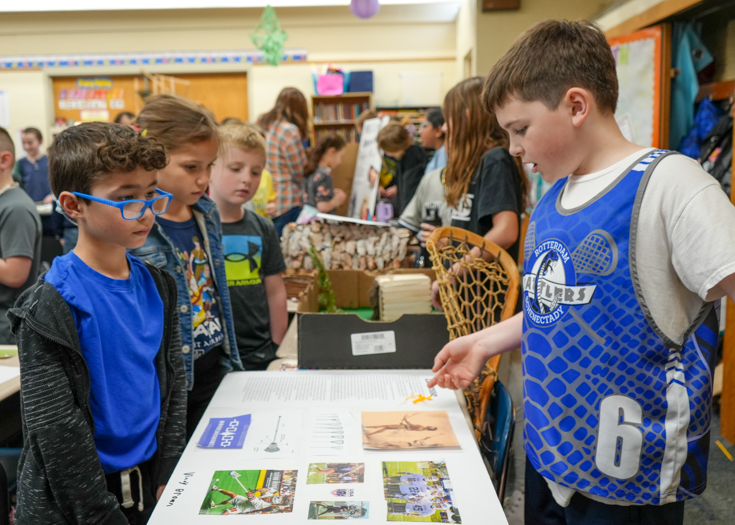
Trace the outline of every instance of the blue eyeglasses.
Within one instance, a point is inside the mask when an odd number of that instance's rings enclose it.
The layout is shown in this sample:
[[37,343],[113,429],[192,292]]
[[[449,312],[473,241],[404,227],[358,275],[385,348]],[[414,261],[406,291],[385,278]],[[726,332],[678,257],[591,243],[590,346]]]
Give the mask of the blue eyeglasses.
[[128,220],[136,220],[143,216],[147,208],[150,208],[153,214],[157,216],[165,213],[169,206],[172,198],[172,194],[156,188],[155,192],[160,195],[150,200],[145,200],[133,199],[119,202],[101,198],[78,192],[71,192],[73,195],[120,209],[123,219]]

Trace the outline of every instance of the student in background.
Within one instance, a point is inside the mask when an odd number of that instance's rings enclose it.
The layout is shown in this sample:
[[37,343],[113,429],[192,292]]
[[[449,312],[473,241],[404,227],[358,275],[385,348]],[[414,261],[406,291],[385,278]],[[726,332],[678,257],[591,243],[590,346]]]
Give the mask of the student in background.
[[444,168],[432,171],[424,175],[418,187],[414,196],[402,213],[398,221],[401,226],[410,230],[416,237],[422,249],[414,260],[414,267],[418,268],[431,267],[430,256],[426,248],[426,242],[431,233],[439,226],[449,226],[451,222],[451,209],[446,205],[445,198],[446,193],[442,181]]
[[225,270],[225,260],[221,245],[222,226],[216,204],[204,193],[209,184],[212,167],[217,157],[219,144],[217,127],[209,110],[182,98],[170,95],[158,95],[148,99],[135,124],[150,137],[154,137],[165,146],[170,163],[158,174],[159,187],[173,195],[168,211],[158,217],[145,244],[130,253],[168,271],[176,278],[183,354],[186,367],[188,396],[187,415],[187,440],[191,436],[221,380],[228,371],[242,369],[235,336],[233,316]]
[[7,313],[24,290],[34,283],[37,277],[41,254],[42,225],[33,202],[14,180],[12,175],[15,151],[14,143],[6,130],[0,127],[0,344],[11,345],[15,344],[15,339],[11,332]]
[[371,119],[379,117],[377,111],[372,109],[368,109],[368,110],[361,112],[355,122],[355,127],[357,134],[357,140],[359,144],[360,137],[362,133],[363,127],[365,121]]
[[163,146],[129,128],[107,123],[87,123],[64,130],[49,149],[51,185],[66,215],[79,224],[80,240],[73,253],[55,259],[50,270],[20,297],[10,316],[18,342],[21,374],[21,396],[24,446],[18,468],[18,502],[14,522],[19,525],[44,523],[141,525],[147,522],[185,446],[184,432],[186,403],[184,367],[180,352],[175,281],[170,275],[127,254],[125,250],[143,245],[157,214],[165,212],[170,196],[157,190],[157,172],[167,164]]
[[525,413],[523,420],[526,454],[525,519],[544,525],[684,524],[685,502],[705,491],[710,440],[712,375],[718,339],[719,298],[735,298],[735,209],[716,181],[691,158],[627,142],[614,117],[619,94],[615,58],[602,30],[591,22],[547,20],[522,34],[489,73],[481,99],[510,134],[510,150],[555,184],[533,210],[527,236],[522,314],[482,331],[450,342],[436,357],[431,387],[466,388],[489,358],[522,345]]
[[[43,139],[41,132],[36,128],[30,127],[21,131],[22,145],[27,157],[17,160],[14,170],[14,180],[20,180],[23,188],[35,203],[49,204],[55,201],[49,184],[48,163],[48,158],[41,150]],[[53,237],[60,236],[62,232],[58,226],[62,223],[52,214],[41,217],[42,224],[45,237]]]
[[247,124],[231,124],[219,127],[220,155],[212,171],[210,196],[217,205],[222,219],[225,266],[228,286],[233,307],[236,338],[242,363],[246,370],[264,370],[273,359],[287,329],[288,317],[286,304],[287,296],[282,274],[286,268],[274,227],[271,221],[243,207],[256,193],[265,164],[267,144],[255,126]]
[[[253,211],[259,215],[272,221],[272,217],[275,213],[277,208],[276,201],[277,195],[274,188],[272,175],[267,169],[263,169],[261,173],[260,182],[257,191],[250,201],[244,203],[244,208]],[[224,120],[221,125],[225,125],[225,123],[246,124],[239,119],[233,118],[229,118]],[[248,124],[254,129],[265,139],[265,134],[261,128],[255,124]]]
[[121,112],[114,118],[114,123],[128,126],[132,126],[135,119],[135,115],[130,112]]
[[[512,157],[508,150],[509,141],[507,133],[499,126],[496,117],[481,106],[482,78],[476,77],[459,83],[446,94],[443,114],[447,123],[447,145],[448,161],[444,176],[447,204],[451,209],[451,225],[465,229],[484,237],[504,249],[517,261],[520,239],[520,221],[527,184],[520,160]],[[435,294],[438,300],[438,287],[434,286]]]
[[303,202],[316,208],[323,213],[331,213],[345,201],[346,195],[343,190],[334,188],[331,171],[340,165],[344,156],[346,143],[339,135],[330,134],[323,137],[315,147],[309,153],[305,168],[306,176],[304,182]]
[[447,163],[447,158],[445,146],[445,131],[444,126],[445,122],[441,108],[433,108],[427,114],[419,129],[419,134],[421,138],[421,144],[424,149],[435,150],[434,155],[426,166],[425,173],[444,168]]
[[[413,143],[413,139],[404,126],[397,122],[391,122],[380,130],[377,137],[378,145],[383,151],[384,155],[395,161],[396,165],[395,177],[397,196],[397,208],[394,214],[399,217],[413,197],[420,182],[425,172],[427,161],[426,155],[421,147]],[[390,198],[389,189],[381,189],[381,197]]]
[[252,200],[245,204],[245,208],[250,210],[267,219],[272,222],[271,216],[276,212],[276,201],[277,195],[274,188],[272,176],[266,168],[262,170],[260,184],[256,193]]
[[265,130],[267,146],[267,169],[271,172],[276,193],[276,209],[274,215],[274,224],[279,237],[284,226],[296,220],[301,210],[301,192],[306,157],[302,141],[308,137],[308,112],[306,100],[302,92],[295,88],[284,88],[280,93],[274,107],[258,119],[258,125]]

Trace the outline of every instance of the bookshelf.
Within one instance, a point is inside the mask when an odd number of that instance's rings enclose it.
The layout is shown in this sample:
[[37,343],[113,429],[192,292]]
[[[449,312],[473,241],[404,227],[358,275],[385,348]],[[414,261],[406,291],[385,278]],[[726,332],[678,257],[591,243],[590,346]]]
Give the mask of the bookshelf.
[[315,145],[324,134],[333,133],[341,136],[348,142],[357,142],[357,136],[354,125],[356,120],[362,112],[372,108],[372,93],[367,92],[363,93],[346,93],[342,95],[328,96],[316,95],[312,96],[313,133],[312,144]]
[[[407,118],[407,123],[413,124],[418,129],[423,121],[424,121],[428,112],[433,107],[380,107],[376,109],[380,117],[386,116],[393,117],[397,117],[403,120]],[[418,134],[414,136],[414,142],[419,145],[421,145],[420,137]]]

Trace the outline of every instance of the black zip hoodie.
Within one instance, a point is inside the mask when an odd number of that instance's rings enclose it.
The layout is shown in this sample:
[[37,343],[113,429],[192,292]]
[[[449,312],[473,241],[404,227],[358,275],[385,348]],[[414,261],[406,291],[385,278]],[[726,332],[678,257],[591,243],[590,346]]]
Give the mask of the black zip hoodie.
[[[116,497],[107,490],[105,476],[94,442],[94,423],[90,406],[91,383],[87,366],[81,351],[76,325],[69,307],[57,290],[41,276],[36,284],[23,293],[8,314],[18,343],[21,374],[21,408],[24,445],[18,468],[18,502],[15,518],[16,525],[55,524],[127,524]],[[164,304],[164,332],[156,363],[161,394],[161,417],[156,435],[158,448],[154,458],[154,479],[157,485],[166,484],[185,446],[186,397],[184,364],[182,359],[178,316],[176,310],[177,289],[174,279],[164,271],[147,264]]]

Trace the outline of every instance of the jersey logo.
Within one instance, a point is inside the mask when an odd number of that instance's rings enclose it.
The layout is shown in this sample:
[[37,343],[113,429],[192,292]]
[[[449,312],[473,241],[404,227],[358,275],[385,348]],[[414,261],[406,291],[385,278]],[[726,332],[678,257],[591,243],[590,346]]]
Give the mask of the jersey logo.
[[529,264],[531,271],[523,276],[524,308],[526,314],[535,324],[545,326],[555,322],[561,318],[571,306],[589,304],[596,289],[596,285],[578,285],[576,281],[575,260],[565,244],[560,241],[551,239],[543,242],[530,253]]

